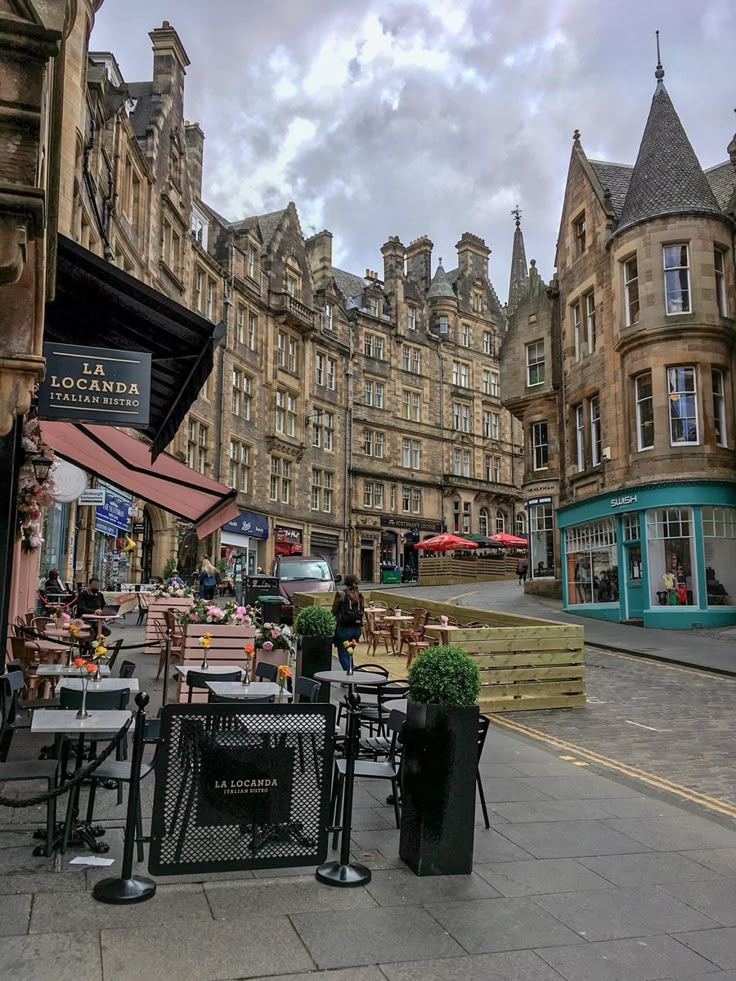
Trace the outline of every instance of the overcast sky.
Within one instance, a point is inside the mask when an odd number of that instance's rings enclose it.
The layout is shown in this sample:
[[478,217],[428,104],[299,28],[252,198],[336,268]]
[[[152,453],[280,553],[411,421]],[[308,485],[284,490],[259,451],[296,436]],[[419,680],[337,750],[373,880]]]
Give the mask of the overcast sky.
[[91,49],[114,51],[127,82],[151,79],[152,61],[148,31],[168,19],[177,30],[190,58],[185,91],[185,114],[205,131],[204,199],[231,220],[284,207],[290,199],[297,203],[305,236],[326,226],[333,232],[334,263],[362,275],[366,267],[382,271],[380,248],[389,235],[398,234],[405,244],[424,233],[430,236],[447,269],[456,265],[454,245],[465,230],[482,236],[493,251],[489,271],[501,299],[506,300],[513,225],[509,210],[520,204],[528,258],[536,258],[543,278],[550,279],[573,130],[579,127],[588,156],[633,164],[655,85],[655,28],[660,28],[667,87],[704,168],[723,161],[735,127],[733,73],[736,3],[728,0],[330,0],[105,0],[92,35]]

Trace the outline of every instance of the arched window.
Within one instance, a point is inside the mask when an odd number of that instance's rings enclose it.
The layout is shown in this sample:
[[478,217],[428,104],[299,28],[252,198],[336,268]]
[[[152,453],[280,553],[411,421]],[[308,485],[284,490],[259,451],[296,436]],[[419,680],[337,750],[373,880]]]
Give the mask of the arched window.
[[516,516],[516,532],[517,536],[522,537],[526,537],[526,516],[524,512],[519,512]]
[[479,533],[484,536],[488,537],[489,517],[487,508],[481,508],[479,512]]
[[496,511],[496,534],[505,532],[505,513],[500,509]]

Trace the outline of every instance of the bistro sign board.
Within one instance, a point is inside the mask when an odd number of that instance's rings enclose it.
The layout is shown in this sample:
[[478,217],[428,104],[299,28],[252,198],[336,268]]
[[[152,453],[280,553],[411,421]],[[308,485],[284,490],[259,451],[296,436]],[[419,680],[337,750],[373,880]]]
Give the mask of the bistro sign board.
[[44,356],[46,360],[46,376],[39,389],[39,415],[42,419],[103,425],[123,425],[137,428],[149,425],[151,376],[151,353],[124,351],[54,343],[44,343]]

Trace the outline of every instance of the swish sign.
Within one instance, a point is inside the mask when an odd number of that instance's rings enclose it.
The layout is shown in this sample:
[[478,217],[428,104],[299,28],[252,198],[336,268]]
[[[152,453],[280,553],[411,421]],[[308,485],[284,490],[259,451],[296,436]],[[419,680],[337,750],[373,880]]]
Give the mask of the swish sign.
[[151,355],[147,353],[133,352],[50,343],[43,345],[46,362],[46,377],[39,390],[39,413],[42,419],[113,425],[123,425],[136,428],[148,425],[150,409]]

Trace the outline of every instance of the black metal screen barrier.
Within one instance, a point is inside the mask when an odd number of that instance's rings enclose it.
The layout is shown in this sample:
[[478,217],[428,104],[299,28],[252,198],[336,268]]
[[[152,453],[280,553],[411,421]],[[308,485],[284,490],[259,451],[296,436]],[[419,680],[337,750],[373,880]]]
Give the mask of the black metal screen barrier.
[[149,871],[156,876],[182,874],[317,865],[325,860],[328,844],[329,805],[334,749],[335,707],[327,704],[279,705],[216,704],[196,705],[171,704],[163,709],[153,811]]

